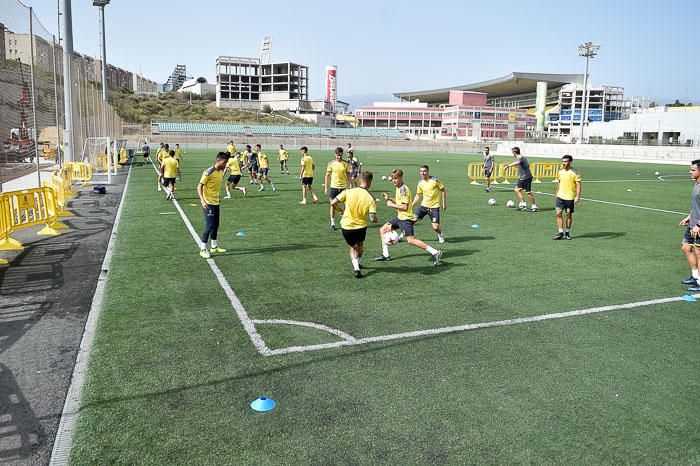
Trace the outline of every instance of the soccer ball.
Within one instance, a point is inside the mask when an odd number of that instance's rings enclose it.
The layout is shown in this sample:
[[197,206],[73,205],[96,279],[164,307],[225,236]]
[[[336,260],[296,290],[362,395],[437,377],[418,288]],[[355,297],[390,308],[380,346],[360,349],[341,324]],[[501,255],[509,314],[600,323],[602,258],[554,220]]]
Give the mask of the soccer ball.
[[492,198],[491,197],[488,201],[488,205],[493,206],[497,204],[497,203],[496,199]]
[[438,158],[437,163],[440,163],[440,160]]
[[385,244],[390,245],[396,244],[399,240],[399,236],[397,232],[393,230],[389,230],[391,231],[386,232],[383,237],[383,240]]
[[507,207],[509,208],[513,208],[515,206],[515,202],[512,200],[508,200],[506,204]]
[[655,176],[659,176],[660,174],[660,172],[656,171],[655,174]]
[[387,176],[383,175],[382,178],[382,180],[386,181],[387,180]]

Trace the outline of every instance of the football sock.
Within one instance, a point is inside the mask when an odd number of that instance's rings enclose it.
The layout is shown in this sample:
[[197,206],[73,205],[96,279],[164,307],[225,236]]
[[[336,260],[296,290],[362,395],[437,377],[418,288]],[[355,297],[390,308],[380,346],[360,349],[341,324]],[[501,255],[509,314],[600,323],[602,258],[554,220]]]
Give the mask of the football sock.
[[699,269],[692,269],[691,272],[692,277],[696,279],[696,280],[700,278],[700,276],[698,270]]
[[213,248],[217,248],[218,246],[217,240],[211,240],[211,247]]
[[388,257],[389,257],[389,250],[388,245],[384,244],[382,246],[382,252],[383,256]]
[[559,228],[559,230],[558,230],[561,235],[564,231],[564,230],[563,228]]
[[438,254],[437,253],[438,251],[432,247],[430,246],[428,246],[426,250],[428,250],[426,251],[432,255]]
[[359,259],[351,259],[354,270],[360,270],[359,263]]

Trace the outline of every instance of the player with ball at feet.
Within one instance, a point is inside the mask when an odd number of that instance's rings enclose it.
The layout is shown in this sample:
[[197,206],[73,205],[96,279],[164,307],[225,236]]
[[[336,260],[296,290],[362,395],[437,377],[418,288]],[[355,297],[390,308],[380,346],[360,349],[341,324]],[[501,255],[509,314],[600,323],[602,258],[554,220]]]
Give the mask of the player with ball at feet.
[[442,255],[442,251],[433,248],[424,242],[415,238],[413,229],[416,218],[413,213],[413,201],[410,190],[404,183],[403,178],[403,171],[399,169],[395,169],[390,174],[392,182],[396,188],[395,197],[391,197],[386,193],[382,193],[382,196],[386,201],[388,207],[397,209],[397,216],[392,219],[383,225],[380,230],[380,239],[382,243],[382,255],[375,258],[378,261],[385,261],[390,260],[389,250],[388,245],[384,239],[385,234],[393,230],[401,229],[405,235],[408,244],[415,246],[428,252],[433,258],[435,267],[439,264]]

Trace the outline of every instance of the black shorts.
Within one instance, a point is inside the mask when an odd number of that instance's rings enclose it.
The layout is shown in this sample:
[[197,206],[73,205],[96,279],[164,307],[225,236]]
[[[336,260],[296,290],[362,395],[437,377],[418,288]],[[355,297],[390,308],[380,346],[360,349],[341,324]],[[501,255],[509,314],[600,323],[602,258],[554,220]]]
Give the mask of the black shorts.
[[367,228],[363,228],[350,230],[342,229],[342,233],[344,238],[346,242],[349,246],[354,246],[365,241]]
[[393,231],[394,230],[401,229],[407,237],[414,236],[414,221],[410,220],[401,220],[396,217],[387,222],[387,224],[391,225]]
[[344,188],[330,188],[329,191],[329,199],[333,200],[334,199],[342,192],[346,189]]
[[250,172],[257,173],[259,169],[259,168],[258,164],[250,164],[249,168],[248,168]]
[[286,166],[287,162],[286,160],[281,160],[279,162],[280,164],[280,168],[284,168]]
[[531,191],[532,177],[529,178],[524,180],[518,180],[516,185],[516,189],[522,189],[527,193],[531,193]]
[[562,210],[566,211],[568,215],[569,214],[574,212],[574,207],[575,205],[574,200],[565,200],[558,197],[557,197],[555,202],[555,206],[557,211]]
[[700,247],[700,233],[694,240],[692,237],[691,232],[691,228],[686,228],[686,231],[683,238],[682,243],[683,244],[687,244],[696,247]]
[[241,178],[241,175],[239,174],[235,175],[229,175],[227,179],[228,182],[235,185],[238,184]]
[[258,171],[259,175],[264,176],[268,176],[269,170],[269,168],[260,168]]
[[484,168],[484,173],[486,178],[491,178],[493,174],[493,167],[489,168]]
[[351,170],[350,176],[352,180],[356,179],[359,173],[359,170]]
[[436,224],[440,224],[440,208],[428,208],[423,206],[419,206],[419,207],[414,214],[417,218],[417,220],[420,220],[427,215],[430,217],[432,223]]
[[163,177],[163,186],[167,187],[170,186],[174,186],[176,178],[169,178]]
[[304,185],[311,186],[313,182],[313,177],[303,177],[302,180],[302,184]]

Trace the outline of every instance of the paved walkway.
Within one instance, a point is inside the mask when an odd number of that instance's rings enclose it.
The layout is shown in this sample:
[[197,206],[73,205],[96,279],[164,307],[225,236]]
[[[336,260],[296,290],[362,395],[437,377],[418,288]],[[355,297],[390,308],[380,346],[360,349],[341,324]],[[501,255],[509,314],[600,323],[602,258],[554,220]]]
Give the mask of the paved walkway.
[[[77,216],[64,218],[63,223],[72,228],[55,237],[36,236],[39,227],[18,231],[12,236],[26,245],[20,252],[0,252],[0,257],[10,260],[10,266],[0,266],[0,463],[8,462],[23,465],[40,465],[48,463],[82,335],[127,174],[126,166],[118,175],[112,177],[112,184],[107,186],[107,195],[94,194],[91,187],[80,188],[77,195],[69,204],[69,210]],[[33,173],[13,181],[18,189],[36,187],[37,174]]]

